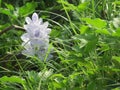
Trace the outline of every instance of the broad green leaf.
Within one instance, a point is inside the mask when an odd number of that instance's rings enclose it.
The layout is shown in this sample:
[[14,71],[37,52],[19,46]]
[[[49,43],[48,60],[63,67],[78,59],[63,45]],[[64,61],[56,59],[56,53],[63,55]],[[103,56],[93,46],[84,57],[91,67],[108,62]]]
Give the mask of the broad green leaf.
[[82,25],[80,28],[80,32],[81,34],[85,34],[87,32],[88,26]]
[[9,9],[4,8],[0,8],[0,13],[10,16],[12,15]]
[[114,33],[113,31],[112,36],[115,36],[120,37],[120,28],[118,28]]
[[90,2],[83,2],[85,3],[80,3],[77,7],[78,12],[79,11],[83,11],[88,7],[89,3]]
[[74,4],[70,4],[69,2],[63,0],[59,0],[56,2],[60,3],[64,5],[64,9],[69,10],[76,10],[77,8]]
[[81,20],[86,21],[86,23],[90,25],[94,28],[101,29],[105,28],[107,24],[106,21],[103,20],[99,18],[93,19],[88,18],[84,18]]
[[85,47],[85,52],[93,49],[96,45],[97,41],[97,37],[95,35],[91,34],[88,34],[84,35],[76,35],[72,37],[74,40],[80,41],[80,45],[81,49],[83,47]]
[[0,13],[4,14],[13,18],[10,19],[16,19],[17,17],[8,9],[4,8],[0,8]]
[[14,7],[10,4],[5,3],[5,6],[10,10],[14,10]]
[[37,7],[37,3],[35,2],[30,2],[32,3],[27,3],[23,6],[19,8],[19,12],[20,16],[22,16],[23,17],[28,15],[34,12],[36,7]]
[[8,82],[13,83],[17,83],[24,84],[25,82],[25,80],[24,79],[17,76],[12,76],[10,77],[4,76],[0,78],[0,82],[4,83]]
[[107,35],[110,35],[110,32],[106,29],[99,29],[94,32]]
[[86,45],[85,50],[84,48],[84,52],[87,52],[85,53],[92,51],[94,48],[95,50],[96,45],[98,40],[97,37],[93,36],[93,37],[94,38],[89,41],[88,42]]

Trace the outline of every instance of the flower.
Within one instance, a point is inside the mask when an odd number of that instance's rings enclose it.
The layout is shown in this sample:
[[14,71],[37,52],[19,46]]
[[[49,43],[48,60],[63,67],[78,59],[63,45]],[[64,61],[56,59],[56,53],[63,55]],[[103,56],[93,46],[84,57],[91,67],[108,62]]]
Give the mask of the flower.
[[25,33],[21,36],[22,42],[23,40],[22,46],[24,46],[25,50],[22,51],[22,55],[23,54],[27,56],[37,56],[42,60],[43,60],[48,50],[49,44],[49,33],[52,31],[50,30],[52,29],[48,28],[48,24],[50,23],[47,22],[43,23],[43,20],[40,18],[39,20],[38,15],[37,13],[33,13],[32,18],[32,20],[30,17],[26,17],[25,20],[27,24],[25,25],[24,26],[25,31],[26,29],[26,33]]

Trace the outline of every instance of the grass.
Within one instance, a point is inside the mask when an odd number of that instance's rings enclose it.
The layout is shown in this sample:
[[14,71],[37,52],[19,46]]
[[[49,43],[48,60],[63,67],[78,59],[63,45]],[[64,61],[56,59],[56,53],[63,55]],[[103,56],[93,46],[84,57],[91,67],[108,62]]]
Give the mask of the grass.
[[[32,2],[25,0],[20,0],[15,3],[12,1],[7,0],[5,1],[0,0],[0,32],[3,32],[0,36],[0,89],[3,90],[119,90],[120,88],[120,44],[120,26],[119,21],[120,15],[119,17],[120,1],[118,0],[84,0],[84,2],[81,0],[55,0],[54,2],[50,2],[43,0],[40,1],[34,0]],[[27,57],[21,54],[21,52],[24,48],[21,46],[22,42],[20,36],[24,33],[23,28],[24,23],[25,25],[25,17],[31,16],[33,12],[37,12],[44,20],[45,21],[49,21],[50,25],[49,26],[52,30],[50,34],[50,44],[49,51],[46,53],[51,53],[53,57],[47,61],[48,54],[47,54],[43,62],[39,58],[35,57]],[[12,25],[17,25],[18,27],[11,28],[4,32],[4,30],[9,27],[14,26]],[[114,21],[116,17],[118,21]],[[51,47],[52,51],[50,52]]]

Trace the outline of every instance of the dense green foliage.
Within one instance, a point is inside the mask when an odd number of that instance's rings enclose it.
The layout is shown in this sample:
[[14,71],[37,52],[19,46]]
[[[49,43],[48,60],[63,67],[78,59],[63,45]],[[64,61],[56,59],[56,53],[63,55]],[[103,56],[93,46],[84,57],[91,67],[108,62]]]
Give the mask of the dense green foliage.
[[[120,1],[118,0],[0,0],[0,90],[120,90]],[[25,23],[25,17],[30,16],[35,12],[38,13],[40,17],[44,19],[44,21],[49,21],[50,25],[49,26],[52,30],[50,36],[50,45],[53,51],[52,52],[53,57],[48,62],[41,61],[36,57],[31,57],[29,58],[21,54],[23,48],[21,45],[22,42],[20,37],[24,32],[23,26]]]

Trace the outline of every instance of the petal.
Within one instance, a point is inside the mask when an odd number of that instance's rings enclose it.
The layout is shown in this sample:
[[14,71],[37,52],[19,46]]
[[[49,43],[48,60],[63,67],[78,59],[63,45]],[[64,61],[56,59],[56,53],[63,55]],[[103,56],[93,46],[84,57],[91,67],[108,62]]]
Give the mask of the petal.
[[26,50],[33,49],[30,42],[23,42],[22,45]]
[[28,25],[25,25],[23,26],[26,31],[28,29]]
[[24,42],[28,42],[29,40],[29,35],[30,34],[26,33],[22,35],[21,38]]
[[28,17],[26,17],[25,20],[27,24],[29,24],[33,21]]
[[34,22],[38,21],[38,14],[37,13],[33,13],[32,18],[33,23]]
[[51,31],[51,29],[49,28],[48,29],[47,27],[46,32],[48,35]]
[[44,28],[47,28],[49,23],[47,22],[46,22],[43,24]]
[[29,57],[30,56],[34,56],[35,52],[31,49],[27,50],[23,50],[22,53],[23,54]]
[[39,19],[39,24],[42,24],[43,22],[42,18]]

